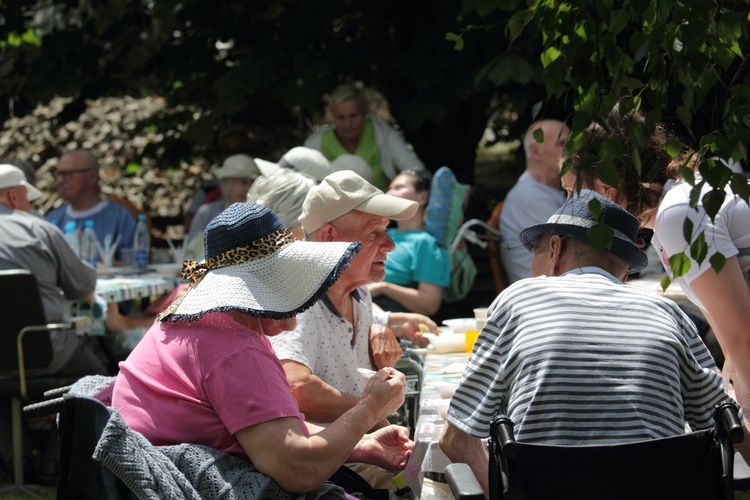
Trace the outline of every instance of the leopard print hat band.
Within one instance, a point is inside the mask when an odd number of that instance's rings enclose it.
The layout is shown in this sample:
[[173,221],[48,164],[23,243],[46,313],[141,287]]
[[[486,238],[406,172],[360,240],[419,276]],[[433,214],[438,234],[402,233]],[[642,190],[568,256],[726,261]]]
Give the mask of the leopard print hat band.
[[183,278],[191,280],[186,293],[166,309],[158,318],[163,321],[194,320],[209,312],[235,310],[251,315],[281,319],[291,317],[309,307],[328,290],[361,247],[360,243],[318,243],[298,241],[272,211],[260,205],[245,203],[234,203],[210,222],[204,233],[205,262],[186,261],[183,265]]

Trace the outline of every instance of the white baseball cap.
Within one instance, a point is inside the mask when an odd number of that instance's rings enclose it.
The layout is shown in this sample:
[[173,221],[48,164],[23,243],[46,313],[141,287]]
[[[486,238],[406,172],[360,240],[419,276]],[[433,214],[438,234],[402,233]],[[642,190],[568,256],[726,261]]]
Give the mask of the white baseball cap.
[[0,189],[5,188],[23,186],[27,188],[27,197],[30,202],[38,199],[41,197],[41,192],[25,180],[26,178],[22,170],[13,165],[7,164],[0,164]]
[[386,194],[352,171],[348,170],[342,170],[329,175],[318,185],[312,187],[305,198],[299,222],[303,227],[305,234],[310,234],[324,225],[353,210],[361,211],[369,214],[387,217],[394,220],[407,219],[415,214],[419,205],[413,201]]

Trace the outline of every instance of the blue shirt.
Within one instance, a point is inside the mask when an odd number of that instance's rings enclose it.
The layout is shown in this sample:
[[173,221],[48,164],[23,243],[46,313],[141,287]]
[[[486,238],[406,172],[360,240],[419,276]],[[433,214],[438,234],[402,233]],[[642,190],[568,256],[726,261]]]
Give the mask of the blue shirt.
[[115,260],[122,260],[120,250],[124,248],[134,248],[134,235],[137,221],[128,209],[117,203],[103,200],[90,209],[82,211],[75,211],[67,203],[45,215],[47,220],[63,230],[69,220],[75,220],[79,234],[83,232],[85,220],[93,220],[98,241],[104,248],[106,235],[111,234],[111,242],[115,242],[119,235],[120,239],[115,255]]
[[419,230],[400,231],[396,229],[389,229],[388,234],[395,242],[395,250],[387,254],[385,265],[386,271],[385,281],[404,286],[410,286],[422,282],[444,287],[450,285],[450,269],[449,258],[446,250],[440,246],[435,238],[427,232]]

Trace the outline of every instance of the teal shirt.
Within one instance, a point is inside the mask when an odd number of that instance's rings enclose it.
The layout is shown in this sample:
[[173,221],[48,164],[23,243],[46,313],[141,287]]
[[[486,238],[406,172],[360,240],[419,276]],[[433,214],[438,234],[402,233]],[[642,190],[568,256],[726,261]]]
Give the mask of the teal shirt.
[[388,233],[395,243],[395,250],[387,254],[385,265],[386,271],[385,281],[404,286],[412,286],[421,282],[429,283],[443,288],[450,284],[450,274],[449,259],[447,251],[441,247],[433,236],[423,230],[400,231],[391,228]]

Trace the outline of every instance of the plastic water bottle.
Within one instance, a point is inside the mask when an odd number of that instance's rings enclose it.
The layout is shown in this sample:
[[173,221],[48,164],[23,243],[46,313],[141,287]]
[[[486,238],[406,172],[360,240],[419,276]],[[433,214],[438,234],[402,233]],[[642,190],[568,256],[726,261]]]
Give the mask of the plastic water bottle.
[[81,243],[81,257],[83,261],[91,265],[95,269],[97,268],[98,256],[98,242],[94,226],[94,220],[86,220],[85,223]]
[[134,242],[135,256],[134,261],[136,269],[144,271],[148,269],[150,246],[150,235],[146,220],[146,216],[143,214],[139,214],[134,237]]
[[64,229],[64,233],[65,239],[77,257],[81,257],[79,238],[79,235],[77,229],[77,225],[75,221],[68,221],[65,225]]

